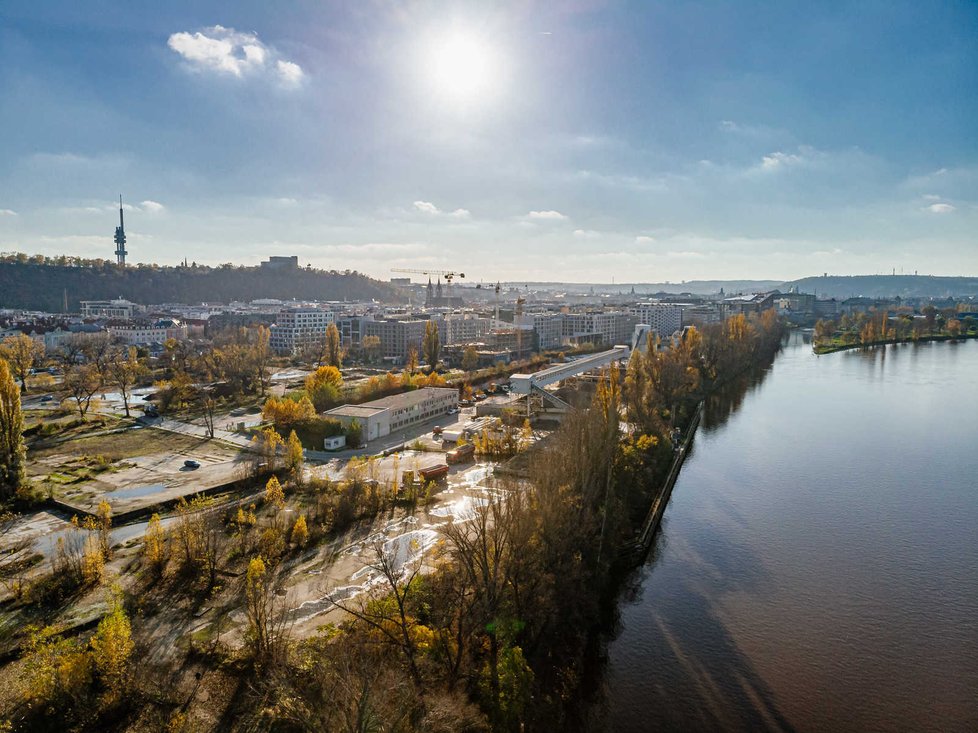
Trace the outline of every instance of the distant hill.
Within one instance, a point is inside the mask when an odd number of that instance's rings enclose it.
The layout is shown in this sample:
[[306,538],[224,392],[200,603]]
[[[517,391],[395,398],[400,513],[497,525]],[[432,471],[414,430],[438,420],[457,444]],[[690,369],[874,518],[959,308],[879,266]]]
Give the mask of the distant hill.
[[863,276],[836,276],[810,277],[781,284],[778,289],[785,291],[794,286],[801,292],[815,293],[821,298],[847,298],[856,296],[885,298],[900,296],[901,298],[978,296],[978,277],[950,277],[915,275],[865,275]]
[[399,300],[398,293],[392,286],[351,271],[340,272],[306,269],[274,270],[257,267],[173,267],[142,265],[120,268],[113,263],[90,261],[73,264],[59,264],[60,258],[39,262],[37,257],[25,262],[14,255],[5,255],[0,262],[0,307],[55,312],[62,312],[64,295],[67,291],[69,311],[78,312],[81,300],[101,300],[121,297],[142,304],[248,301],[266,298],[312,300]]

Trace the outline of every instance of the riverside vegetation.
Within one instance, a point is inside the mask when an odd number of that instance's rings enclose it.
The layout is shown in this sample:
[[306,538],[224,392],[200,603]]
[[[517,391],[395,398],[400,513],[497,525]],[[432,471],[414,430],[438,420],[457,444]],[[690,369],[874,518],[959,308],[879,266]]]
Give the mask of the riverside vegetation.
[[[782,340],[782,323],[772,310],[751,318],[738,316],[634,355],[625,372],[608,371],[594,389],[589,408],[571,412],[549,439],[533,446],[528,478],[493,492],[469,521],[448,523],[420,561],[403,567],[392,550],[376,544],[371,564],[379,580],[368,593],[336,601],[346,618],[303,637],[294,633],[285,585],[299,560],[351,524],[377,515],[396,498],[358,471],[342,482],[302,482],[301,451],[268,452],[271,476],[260,492],[228,508],[202,498],[181,504],[171,525],[152,519],[139,552],[126,554],[109,546],[110,512],[76,529],[57,550],[51,574],[10,594],[4,604],[5,692],[0,695],[0,720],[15,730],[519,731],[560,729],[582,685],[582,661],[588,636],[599,621],[602,599],[615,594],[617,548],[632,535],[672,459],[672,429],[685,426],[700,399],[775,353]],[[96,626],[70,622],[69,609],[84,596],[103,609]],[[10,371],[0,374],[2,394],[18,396]],[[211,611],[219,618],[205,634],[197,617]],[[17,445],[0,458],[15,467]],[[18,571],[8,566],[0,572],[13,579]]]
[[853,348],[896,343],[951,340],[978,337],[978,322],[973,315],[965,315],[953,308],[939,310],[932,306],[925,306],[917,316],[911,308],[896,309],[892,314],[884,309],[872,309],[868,312],[859,312],[852,316],[842,315],[838,321],[820,320],[815,325],[813,347],[815,352],[821,354]]

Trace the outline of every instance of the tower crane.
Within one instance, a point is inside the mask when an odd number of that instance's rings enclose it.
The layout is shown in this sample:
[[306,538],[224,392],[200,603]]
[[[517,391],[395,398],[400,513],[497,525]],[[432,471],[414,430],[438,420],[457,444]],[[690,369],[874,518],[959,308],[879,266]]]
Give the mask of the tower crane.
[[399,268],[391,268],[392,272],[411,274],[418,274],[441,277],[445,279],[446,283],[446,291],[449,298],[452,296],[452,282],[455,278],[464,279],[465,273],[447,270],[423,269]]

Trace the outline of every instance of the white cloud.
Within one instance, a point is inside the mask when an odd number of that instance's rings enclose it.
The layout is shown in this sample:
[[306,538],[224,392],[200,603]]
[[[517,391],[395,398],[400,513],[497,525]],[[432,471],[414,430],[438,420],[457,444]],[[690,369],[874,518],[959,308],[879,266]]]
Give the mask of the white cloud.
[[158,202],[150,200],[144,200],[140,205],[145,212],[153,214],[157,213],[161,213],[165,210],[165,206]]
[[953,205],[945,203],[935,203],[925,207],[926,210],[935,214],[946,214],[954,212],[957,209]]
[[657,241],[654,237],[646,235],[640,235],[635,237],[635,244],[640,245],[644,245],[653,244]]
[[205,70],[242,78],[249,75],[266,74],[277,80],[283,87],[294,88],[300,85],[304,77],[303,71],[299,65],[291,61],[279,58],[276,51],[259,40],[257,34],[240,32],[218,25],[194,33],[180,32],[170,35],[167,43],[168,47],[183,58],[191,68],[197,71]]
[[0,217],[9,216],[18,216],[17,212],[10,209],[0,209]]
[[427,215],[434,216],[443,216],[458,219],[469,219],[472,213],[468,210],[463,208],[458,208],[451,212],[443,211],[434,204],[430,202],[420,200],[412,203],[417,210]]
[[276,68],[280,79],[285,86],[294,87],[298,86],[304,78],[304,74],[300,66],[294,62],[282,60],[276,61]]
[[575,229],[572,236],[579,238],[584,239],[592,239],[600,237],[600,233],[594,230]]
[[426,214],[435,215],[440,214],[440,209],[432,203],[424,201],[415,201],[413,204],[416,209]]
[[558,211],[552,210],[543,210],[539,211],[530,211],[526,217],[533,220],[557,221],[568,220],[567,216]]
[[782,169],[789,166],[796,165],[802,162],[803,158],[799,155],[786,153],[778,151],[762,157],[761,169],[772,171]]

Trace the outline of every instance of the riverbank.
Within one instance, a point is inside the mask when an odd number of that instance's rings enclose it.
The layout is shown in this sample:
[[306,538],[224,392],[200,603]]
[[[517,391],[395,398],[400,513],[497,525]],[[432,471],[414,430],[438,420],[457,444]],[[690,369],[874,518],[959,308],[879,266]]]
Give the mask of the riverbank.
[[972,339],[978,339],[978,331],[955,335],[945,334],[931,334],[923,336],[881,339],[865,343],[860,342],[854,343],[845,343],[834,337],[830,343],[820,342],[813,342],[813,351],[817,356],[842,351],[894,344],[957,341]]
[[972,339],[951,349],[937,345],[846,354],[833,359],[816,359],[799,333],[766,373],[710,402],[675,488],[649,562],[625,579],[617,606],[612,608],[607,646],[597,649],[588,685],[598,693],[585,729],[592,733],[662,730],[974,730],[976,642],[974,528],[978,506],[974,501],[975,458],[967,443],[978,427],[975,391],[948,386],[966,384],[978,364],[978,342]]

